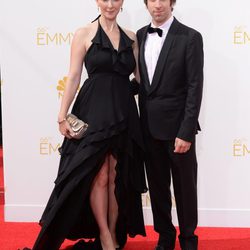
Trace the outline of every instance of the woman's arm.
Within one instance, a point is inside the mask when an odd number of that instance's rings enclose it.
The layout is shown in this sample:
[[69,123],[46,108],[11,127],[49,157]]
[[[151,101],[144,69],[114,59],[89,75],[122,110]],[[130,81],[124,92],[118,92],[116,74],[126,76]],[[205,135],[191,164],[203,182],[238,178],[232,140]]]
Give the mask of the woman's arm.
[[136,65],[135,69],[133,73],[134,73],[134,77],[131,81],[131,89],[134,95],[137,95],[139,91],[140,76],[139,72],[138,61],[138,53],[139,55],[138,43],[136,35],[134,32],[130,31],[127,30],[126,32],[129,37],[134,41],[133,46],[133,51],[136,63]]
[[138,83],[140,83],[140,76],[139,72],[138,59],[139,51],[138,47],[138,43],[136,35],[133,32],[133,40],[135,41],[133,45],[133,50],[136,62],[136,67],[134,73],[135,78]]
[[68,138],[72,138],[69,134],[70,130],[69,124],[65,122],[65,118],[68,112],[68,110],[76,94],[81,78],[83,63],[85,57],[86,51],[86,38],[88,33],[87,28],[79,28],[76,32],[73,38],[71,49],[70,63],[70,67],[66,84],[64,92],[62,99],[60,110],[58,116],[59,129],[62,135],[66,136]]

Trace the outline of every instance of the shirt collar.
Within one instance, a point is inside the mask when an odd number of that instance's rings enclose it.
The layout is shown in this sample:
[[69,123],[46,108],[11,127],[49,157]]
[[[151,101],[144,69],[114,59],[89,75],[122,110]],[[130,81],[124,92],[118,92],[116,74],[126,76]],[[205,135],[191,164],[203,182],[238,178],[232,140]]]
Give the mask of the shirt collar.
[[[161,26],[157,27],[163,30],[163,34],[167,33],[174,19],[173,15],[171,15],[171,17],[167,20],[166,20]],[[151,23],[151,27],[156,28],[156,27],[153,23],[152,21]]]

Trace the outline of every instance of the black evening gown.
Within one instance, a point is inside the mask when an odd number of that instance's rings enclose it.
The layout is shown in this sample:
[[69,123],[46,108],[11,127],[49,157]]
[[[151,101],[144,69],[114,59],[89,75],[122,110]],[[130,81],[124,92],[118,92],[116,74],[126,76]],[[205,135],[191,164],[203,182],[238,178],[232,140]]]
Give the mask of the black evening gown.
[[40,223],[42,227],[32,250],[58,250],[64,239],[98,238],[99,232],[98,226],[92,213],[89,200],[92,182],[102,165],[107,154],[113,154],[117,161],[116,170],[115,193],[119,208],[119,212],[116,230],[118,243],[122,246],[126,243],[127,235],[134,236],[139,234],[145,236],[145,232],[142,209],[141,194],[147,190],[145,180],[143,160],[143,145],[137,108],[131,87],[129,77],[134,70],[136,64],[132,47],[133,42],[120,27],[120,41],[118,51],[114,49],[111,42],[99,23],[97,32],[85,57],[85,66],[88,73],[88,77],[79,92],[71,112],[90,125],[83,139],[78,140],[65,138],[60,150],[61,156],[58,175],[55,181],[55,186],[41,219]]

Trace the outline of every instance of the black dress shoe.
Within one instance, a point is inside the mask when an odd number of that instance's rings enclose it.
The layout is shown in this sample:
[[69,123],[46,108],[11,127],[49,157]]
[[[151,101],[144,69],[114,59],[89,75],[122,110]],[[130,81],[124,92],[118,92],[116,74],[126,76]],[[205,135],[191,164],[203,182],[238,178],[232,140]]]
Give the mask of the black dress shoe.
[[174,248],[171,248],[165,247],[161,245],[156,245],[155,249],[153,250],[174,250]]
[[157,245],[154,250],[165,250],[163,246]]
[[173,250],[175,249],[176,235],[176,230],[174,227],[172,230],[167,233],[161,233],[160,232],[159,237],[156,248],[158,246],[160,247],[159,250]]

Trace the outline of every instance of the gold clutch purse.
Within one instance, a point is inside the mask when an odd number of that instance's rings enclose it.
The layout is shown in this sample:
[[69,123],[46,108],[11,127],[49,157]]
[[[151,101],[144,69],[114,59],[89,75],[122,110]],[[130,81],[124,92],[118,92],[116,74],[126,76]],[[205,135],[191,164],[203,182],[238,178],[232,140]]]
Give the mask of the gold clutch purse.
[[77,117],[74,115],[70,113],[71,114],[67,114],[66,119],[66,120],[69,124],[71,128],[72,132],[71,134],[70,132],[71,137],[75,139],[81,139],[84,135],[88,127],[88,124],[81,120]]

